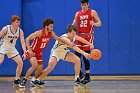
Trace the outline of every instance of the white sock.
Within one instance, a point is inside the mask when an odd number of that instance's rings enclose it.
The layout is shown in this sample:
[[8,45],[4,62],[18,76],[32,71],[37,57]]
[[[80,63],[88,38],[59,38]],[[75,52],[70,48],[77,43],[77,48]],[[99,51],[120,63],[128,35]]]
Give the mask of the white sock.
[[78,80],[76,79],[80,76],[79,75],[75,75],[75,80]]
[[41,80],[37,78],[36,80],[40,81]]
[[35,81],[36,79],[34,76],[31,81]]
[[20,77],[15,77],[15,80],[18,80],[19,78]]

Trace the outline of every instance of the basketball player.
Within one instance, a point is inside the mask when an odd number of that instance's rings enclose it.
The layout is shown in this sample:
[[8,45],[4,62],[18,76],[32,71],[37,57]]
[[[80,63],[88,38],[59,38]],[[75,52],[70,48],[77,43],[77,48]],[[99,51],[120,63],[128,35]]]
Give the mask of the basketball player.
[[[29,60],[32,66],[29,68],[25,76],[21,82],[20,85],[20,87],[25,87],[26,82],[27,80],[33,72],[35,69],[36,71],[35,76],[30,82],[33,87],[34,85],[34,83],[33,83],[37,77],[41,74],[43,65],[42,51],[46,48],[49,42],[52,37],[57,40],[61,42],[61,40],[58,36],[57,37],[53,31],[53,28],[54,20],[50,18],[48,18],[44,20],[43,23],[43,29],[40,30],[33,33],[26,38],[26,45],[28,49],[26,53],[27,57]],[[32,44],[30,46],[30,41],[33,40]]]
[[[76,11],[75,17],[72,24],[76,26],[77,22],[78,24],[78,36],[79,36],[87,40],[88,42],[93,43],[94,37],[93,35],[94,31],[93,33],[93,28],[94,26],[98,27],[101,26],[101,21],[96,11],[88,8],[89,4],[89,0],[80,0],[81,2],[81,6],[82,10],[81,10],[77,12]],[[83,81],[83,84],[85,84],[89,82],[90,82],[90,64],[88,59],[86,59],[83,55],[83,58],[85,66],[86,73],[85,77]],[[90,53],[90,46],[86,44],[81,43],[83,42],[76,41],[76,45],[81,49],[87,53]],[[82,66],[81,64],[80,78],[82,79],[84,76],[82,70]],[[79,57],[81,57],[81,54],[77,52],[74,53]]]
[[13,59],[17,64],[16,75],[14,82],[14,84],[19,84],[20,80],[19,80],[22,70],[23,66],[23,62],[21,56],[20,57],[19,53],[15,47],[17,39],[18,39],[19,36],[20,38],[20,40],[24,54],[23,55],[23,60],[27,59],[26,58],[26,48],[24,38],[24,34],[21,28],[19,27],[20,23],[20,17],[15,15],[14,14],[11,18],[11,25],[8,25],[4,27],[3,28],[0,32],[0,37],[2,37],[1,41],[0,50],[0,63],[1,65],[4,59],[4,57],[5,53],[8,57],[9,58]]
[[90,58],[90,54],[87,53],[83,51],[79,48],[76,45],[75,47],[74,41],[77,40],[78,40],[88,45],[92,48],[93,48],[93,45],[84,39],[76,35],[77,28],[76,30],[75,26],[71,25],[69,25],[67,31],[67,33],[62,35],[60,38],[64,41],[68,43],[67,44],[61,43],[57,41],[55,43],[51,51],[50,57],[48,65],[48,66],[45,70],[44,69],[42,73],[35,82],[36,85],[43,85],[43,83],[39,80],[41,80],[46,76],[53,70],[57,63],[60,59],[65,60],[65,61],[74,63],[75,75],[75,84],[79,84],[80,82],[79,74],[80,72],[80,67],[81,63],[79,57],[74,54],[71,52],[70,51],[68,48],[69,47],[73,49],[79,53],[80,53],[85,56],[86,59],[89,59]]

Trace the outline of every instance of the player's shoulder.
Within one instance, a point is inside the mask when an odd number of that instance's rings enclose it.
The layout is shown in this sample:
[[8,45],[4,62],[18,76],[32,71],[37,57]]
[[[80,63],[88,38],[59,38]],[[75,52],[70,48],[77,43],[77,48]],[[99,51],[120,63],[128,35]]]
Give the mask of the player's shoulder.
[[7,25],[3,27],[2,30],[8,30],[9,25]]
[[90,10],[94,13],[96,13],[96,10],[92,9]]
[[38,30],[33,33],[33,34],[38,37],[42,35],[42,30]]

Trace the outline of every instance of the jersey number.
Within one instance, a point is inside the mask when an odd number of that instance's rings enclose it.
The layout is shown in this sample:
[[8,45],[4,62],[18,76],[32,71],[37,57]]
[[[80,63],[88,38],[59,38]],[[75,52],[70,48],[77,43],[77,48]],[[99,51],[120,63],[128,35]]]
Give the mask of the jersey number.
[[82,20],[80,26],[81,27],[87,27],[87,20]]
[[40,47],[41,48],[45,48],[46,44],[47,43],[42,43]]

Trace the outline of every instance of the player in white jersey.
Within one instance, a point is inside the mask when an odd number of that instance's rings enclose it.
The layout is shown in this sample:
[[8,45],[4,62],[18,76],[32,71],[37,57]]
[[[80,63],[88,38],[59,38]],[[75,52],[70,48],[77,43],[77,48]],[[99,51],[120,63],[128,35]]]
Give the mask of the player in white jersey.
[[24,52],[23,56],[23,60],[27,59],[26,58],[26,54],[25,56],[26,50],[26,48],[24,38],[24,34],[21,28],[19,27],[20,23],[20,17],[15,15],[11,17],[11,23],[12,21],[11,25],[8,25],[4,27],[3,28],[0,32],[0,38],[3,38],[1,39],[0,48],[0,63],[1,65],[4,59],[4,57],[5,53],[8,57],[9,58],[13,59],[17,64],[16,75],[14,82],[14,84],[19,84],[20,81],[19,80],[22,70],[23,66],[23,62],[22,59],[17,50],[15,47],[16,42],[18,38],[19,37],[20,37],[20,41],[22,45],[23,52]]
[[90,54],[89,54],[85,52],[79,48],[74,44],[74,40],[78,40],[85,44],[90,45],[91,48],[94,48],[94,46],[90,43],[81,37],[77,36],[76,33],[77,30],[75,26],[71,25],[69,25],[67,31],[67,33],[61,36],[61,39],[67,44],[59,43],[60,42],[56,41],[51,51],[50,57],[49,61],[48,66],[42,73],[35,82],[38,85],[43,85],[43,83],[39,80],[41,80],[53,70],[57,63],[60,59],[65,60],[65,61],[74,63],[75,75],[75,83],[78,84],[80,83],[79,72],[80,74],[80,67],[81,63],[79,57],[74,54],[71,52],[70,51],[68,48],[69,47],[80,53],[86,57],[88,59],[90,58]]

